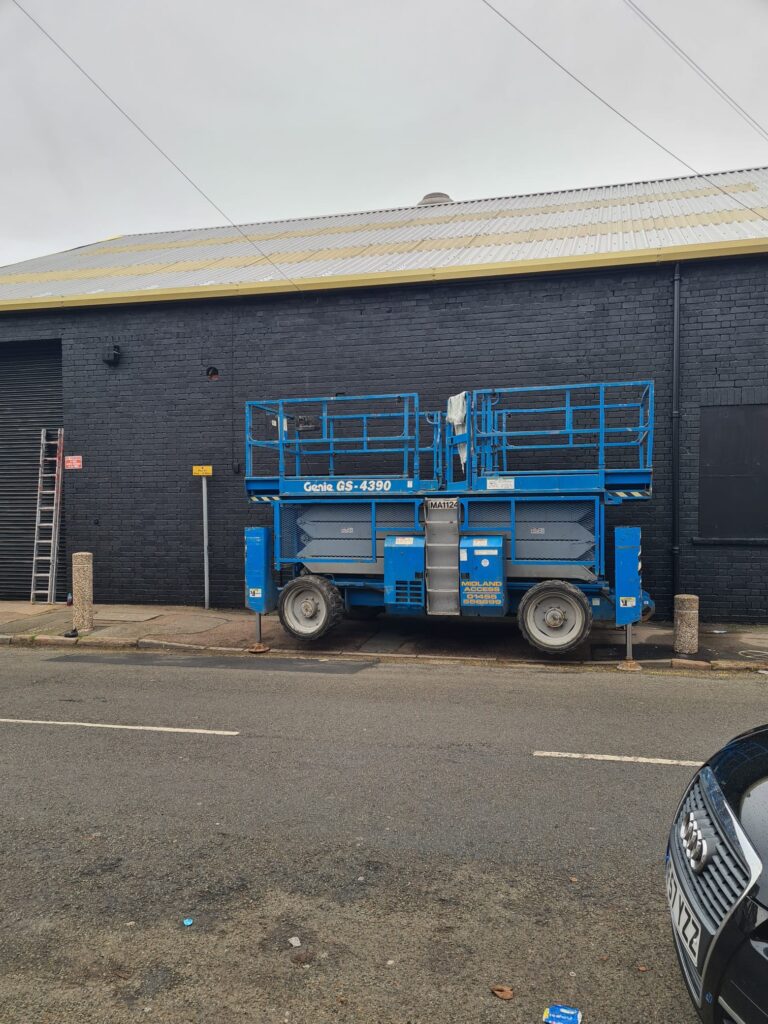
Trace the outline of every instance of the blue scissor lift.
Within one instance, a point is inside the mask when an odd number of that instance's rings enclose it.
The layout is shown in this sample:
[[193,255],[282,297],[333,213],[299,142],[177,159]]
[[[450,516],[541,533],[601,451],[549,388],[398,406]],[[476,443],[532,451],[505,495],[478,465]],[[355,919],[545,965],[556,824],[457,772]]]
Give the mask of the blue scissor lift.
[[594,619],[628,625],[653,612],[653,603],[640,584],[640,537],[638,528],[617,527],[613,586],[605,565],[605,506],[650,498],[652,477],[653,382],[635,381],[466,391],[450,399],[446,411],[422,411],[417,393],[282,399],[246,403],[246,489],[250,502],[270,504],[275,524],[245,529],[246,604],[259,615],[277,608],[284,627],[296,637],[310,640],[322,636],[345,616],[369,619],[384,611],[399,615],[516,616],[523,634],[537,649],[557,653],[571,650],[586,638]]

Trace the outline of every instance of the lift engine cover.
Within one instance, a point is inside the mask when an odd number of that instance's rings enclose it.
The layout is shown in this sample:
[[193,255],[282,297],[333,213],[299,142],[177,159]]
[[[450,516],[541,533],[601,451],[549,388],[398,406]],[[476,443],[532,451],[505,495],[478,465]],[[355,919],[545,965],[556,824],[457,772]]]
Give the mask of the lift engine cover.
[[425,557],[424,536],[413,536],[387,536],[384,546],[384,566],[385,600],[387,610],[401,614],[425,614],[425,584],[424,579]]
[[506,614],[508,603],[508,597],[505,582],[505,567],[504,536],[468,537],[464,536],[460,541],[460,584],[461,614],[466,615],[479,615],[500,616]]

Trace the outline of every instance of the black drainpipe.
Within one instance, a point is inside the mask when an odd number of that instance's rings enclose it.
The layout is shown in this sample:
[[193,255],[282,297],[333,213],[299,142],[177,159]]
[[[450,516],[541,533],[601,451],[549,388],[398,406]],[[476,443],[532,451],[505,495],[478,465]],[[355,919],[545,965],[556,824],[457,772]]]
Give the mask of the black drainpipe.
[[680,586],[680,284],[681,280],[680,264],[676,262],[673,281],[673,341],[672,364],[672,546],[672,576],[673,596],[679,592]]

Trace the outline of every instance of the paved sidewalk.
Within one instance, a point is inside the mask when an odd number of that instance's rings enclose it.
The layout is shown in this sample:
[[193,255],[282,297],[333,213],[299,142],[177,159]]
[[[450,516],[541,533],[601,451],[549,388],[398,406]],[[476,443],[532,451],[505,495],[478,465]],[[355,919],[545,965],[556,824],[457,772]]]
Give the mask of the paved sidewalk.
[[[568,655],[556,657],[541,655],[522,639],[513,621],[489,621],[465,619],[409,619],[381,617],[372,622],[346,621],[319,641],[310,644],[294,639],[283,630],[275,614],[263,618],[263,639],[273,653],[298,655],[394,657],[399,659],[428,658],[537,663],[614,663],[623,657],[623,632],[615,629],[595,629],[586,643]],[[219,609],[156,605],[96,605],[94,631],[71,641],[62,636],[72,627],[72,610],[63,605],[32,604],[21,602],[0,602],[0,643],[75,645],[82,647],[127,647],[205,650],[215,653],[247,654],[255,639],[255,617],[247,610]],[[695,667],[768,669],[768,626],[705,625],[701,628],[701,645]],[[673,657],[671,624],[652,622],[635,627],[635,655],[638,660],[668,665]]]

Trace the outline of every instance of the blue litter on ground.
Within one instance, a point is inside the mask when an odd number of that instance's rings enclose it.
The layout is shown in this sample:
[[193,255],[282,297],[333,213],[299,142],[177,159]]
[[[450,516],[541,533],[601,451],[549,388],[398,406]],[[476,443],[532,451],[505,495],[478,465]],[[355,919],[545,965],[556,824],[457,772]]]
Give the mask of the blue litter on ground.
[[576,1008],[570,1007],[563,1005],[552,1005],[546,1009],[542,1019],[549,1024],[581,1024],[583,1018],[581,1011]]
[[194,920],[193,918],[189,917],[183,919],[183,923],[184,927],[188,927],[192,925]]

